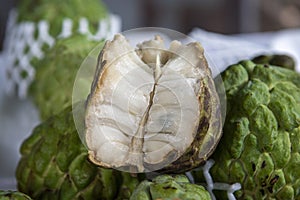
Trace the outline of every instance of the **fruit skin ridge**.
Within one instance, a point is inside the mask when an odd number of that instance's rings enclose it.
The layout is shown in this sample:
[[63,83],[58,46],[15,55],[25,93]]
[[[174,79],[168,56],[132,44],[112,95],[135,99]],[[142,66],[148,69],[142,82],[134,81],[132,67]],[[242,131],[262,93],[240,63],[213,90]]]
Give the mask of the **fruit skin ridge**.
[[[215,164],[210,171],[215,182],[233,183],[238,182],[242,184],[242,189],[234,194],[239,199],[296,199],[300,198],[300,171],[298,170],[300,165],[300,75],[294,71],[267,64],[255,64],[251,61],[247,60],[231,66],[225,71],[222,74],[227,96],[227,112],[223,135],[217,148],[212,157],[215,161]],[[194,173],[197,181],[204,181],[200,173]],[[219,199],[226,199],[224,194],[217,194]]]
[[17,191],[13,191],[9,190],[8,191],[0,190],[0,200],[31,200],[31,198],[25,194]]
[[173,176],[169,175],[161,175],[156,177],[151,181],[146,180],[140,183],[140,184],[133,193],[130,200],[155,200],[159,199],[170,200],[176,199],[195,200],[211,200],[209,192],[202,186],[190,183],[188,179],[185,175],[177,175]]
[[18,187],[19,191],[23,192],[35,199],[117,199],[129,198],[133,189],[139,182],[137,178],[131,176],[127,173],[120,172],[116,170],[97,167],[88,160],[87,151],[84,145],[82,144],[73,121],[72,107],[68,107],[59,114],[50,118],[36,127],[31,135],[23,143],[21,147],[21,152],[22,156],[16,171],[16,176],[18,183]]

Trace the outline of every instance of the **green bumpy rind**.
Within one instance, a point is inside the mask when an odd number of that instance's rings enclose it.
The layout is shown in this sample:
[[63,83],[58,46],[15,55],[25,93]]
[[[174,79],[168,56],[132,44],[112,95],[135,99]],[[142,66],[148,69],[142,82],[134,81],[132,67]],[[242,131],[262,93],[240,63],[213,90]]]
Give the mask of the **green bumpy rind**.
[[268,64],[278,66],[289,69],[294,70],[295,70],[295,62],[293,58],[287,55],[276,54],[274,55],[261,55],[256,57],[252,59],[253,62],[257,64]]
[[[231,66],[225,71],[222,74],[227,96],[227,115],[223,130],[224,132],[220,142],[212,157],[216,161],[210,172],[215,182],[236,183],[241,183],[242,189],[236,192],[235,195],[238,199],[287,199],[291,200],[296,199],[300,199],[300,110],[300,75],[294,71],[287,69],[266,64],[262,65],[258,64],[257,65],[250,61],[243,61],[239,63]],[[204,179],[200,173],[195,173],[195,179],[203,183]],[[218,193],[218,199],[227,199],[225,193]]]
[[31,198],[27,195],[23,193],[16,191],[8,191],[0,190],[0,200],[31,200]]
[[[17,168],[16,175],[19,190],[25,193],[35,199],[98,199],[112,200],[120,196],[126,197],[131,195],[133,188],[125,185],[129,183],[135,186],[138,184],[138,180],[128,174],[111,169],[106,169],[97,167],[88,160],[86,147],[81,142],[76,130],[73,120],[73,116],[71,107],[69,107],[59,114],[50,118],[35,128],[31,136],[24,141],[21,147],[21,152],[22,156]],[[126,175],[126,181],[122,178]]]
[[160,175],[152,180],[152,182],[146,180],[140,183],[140,184],[133,193],[130,200],[157,200],[155,199],[166,200],[180,199],[189,200],[210,200],[211,198],[209,192],[202,186],[190,183],[186,176],[182,175],[177,175],[173,177],[169,175]]
[[38,22],[41,20],[46,20],[50,25],[49,29],[50,35],[56,37],[61,33],[63,20],[67,18],[71,19],[73,22],[73,32],[77,32],[79,28],[79,21],[82,17],[86,18],[89,22],[89,28],[90,32],[94,33],[97,31],[99,24],[99,20],[107,17],[108,13],[106,6],[99,0],[84,0],[86,1],[78,0],[63,0],[65,1],[57,0],[21,0],[17,6],[18,14],[18,21],[20,22],[29,21]]
[[84,60],[93,49],[98,45],[102,45],[104,42],[89,41],[86,36],[80,35],[74,35],[69,38],[58,40],[54,47],[53,47],[42,60],[34,59],[32,63],[36,71],[35,78],[30,87],[29,92],[38,108],[42,119],[46,119],[54,114],[56,114],[72,104],[72,95],[73,87],[77,72]]

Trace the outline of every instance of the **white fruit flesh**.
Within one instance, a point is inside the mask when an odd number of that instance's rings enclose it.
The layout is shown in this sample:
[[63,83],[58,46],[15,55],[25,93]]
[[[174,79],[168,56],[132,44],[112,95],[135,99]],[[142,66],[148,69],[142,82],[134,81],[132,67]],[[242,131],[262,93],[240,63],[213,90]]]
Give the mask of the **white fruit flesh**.
[[122,168],[129,167],[132,172],[140,172],[156,170],[178,159],[192,143],[198,127],[200,115],[199,104],[199,96],[201,92],[201,79],[207,74],[207,69],[202,48],[197,42],[184,45],[176,41],[172,42],[169,51],[165,49],[162,38],[158,37],[138,45],[138,49],[132,48],[122,35],[116,35],[112,41],[106,43],[99,61],[100,72],[95,78],[92,90],[88,100],[85,120],[86,128],[86,141],[91,160],[97,164],[107,167]]

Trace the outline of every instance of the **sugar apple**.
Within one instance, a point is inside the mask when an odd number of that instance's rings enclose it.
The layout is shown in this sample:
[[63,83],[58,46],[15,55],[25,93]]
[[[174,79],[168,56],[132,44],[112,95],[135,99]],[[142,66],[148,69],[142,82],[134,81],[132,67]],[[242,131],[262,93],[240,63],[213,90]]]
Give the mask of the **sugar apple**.
[[[300,172],[299,168],[300,164],[300,75],[294,71],[287,69],[266,64],[256,64],[248,60],[231,66],[225,71],[222,74],[227,96],[227,114],[222,136],[221,140],[212,157],[216,161],[210,172],[215,182],[235,183],[239,182],[243,188],[234,194],[239,199],[300,199]],[[201,182],[204,180],[200,173],[195,172],[195,180]],[[218,199],[226,199],[224,194],[218,194]]]
[[84,1],[78,0],[67,0],[63,1],[57,0],[22,0],[17,4],[18,16],[18,22],[24,22],[29,21],[34,22],[38,22],[41,20],[45,20],[49,23],[50,27],[49,31],[51,36],[57,37],[62,31],[62,24],[64,19],[67,18],[72,19],[74,23],[73,31],[79,29],[79,21],[81,17],[85,17],[89,22],[90,27],[89,28],[91,32],[95,32],[97,29],[99,24],[99,20],[105,18],[108,14],[106,6],[102,2],[101,0],[88,0]]
[[[18,2],[16,8],[10,13],[8,23],[3,50],[7,64],[5,67],[5,73],[7,81],[6,89],[8,93],[16,94],[21,98],[25,98],[28,94],[28,89],[30,85],[35,78],[35,71],[38,66],[31,63],[33,59],[42,59],[47,56],[48,52],[55,44],[59,40],[63,38],[67,38],[77,34],[85,35],[90,39],[100,41],[107,38],[112,33],[117,32],[120,27],[118,19],[109,15],[106,7],[101,0],[86,0],[88,1],[72,0],[61,1],[55,0],[23,0]],[[87,44],[90,41],[86,40]]]
[[95,76],[87,102],[85,121],[86,128],[85,137],[91,161],[100,166],[119,169],[136,173],[154,171],[179,173],[187,171],[200,165],[209,157],[218,142],[221,135],[222,124],[219,98],[212,77],[210,69],[207,64],[202,46],[196,42],[185,45],[177,41],[171,42],[169,50],[165,48],[164,40],[158,35],[153,40],[145,41],[138,45],[135,50],[122,34],[117,34],[112,41],[107,41],[100,55]]
[[35,58],[32,62],[35,67],[36,73],[35,78],[29,89],[29,93],[40,112],[41,119],[46,119],[52,115],[61,111],[72,103],[72,96],[73,86],[78,69],[83,61],[92,49],[99,45],[101,46],[101,42],[92,41],[88,40],[86,36],[76,34],[68,38],[58,40],[54,47],[49,50],[46,57],[40,60]]
[[25,194],[17,191],[6,191],[0,190],[0,200],[31,200],[31,198]]
[[31,136],[25,140],[21,147],[21,152],[22,156],[16,171],[16,176],[18,184],[18,189],[35,199],[115,199],[119,197],[121,199],[129,198],[134,187],[139,183],[138,179],[126,173],[110,169],[99,168],[93,164],[88,160],[87,151],[78,136],[73,120],[73,115],[70,106],[59,114],[50,118],[35,128]]
[[253,62],[257,64],[269,64],[282,67],[293,70],[295,70],[295,62],[292,57],[288,56],[289,55],[280,54],[276,54],[274,55],[261,55],[256,57],[252,59]]
[[177,199],[190,200],[210,200],[211,198],[209,192],[202,186],[190,183],[187,177],[183,175],[177,175],[173,177],[169,175],[160,175],[155,178],[151,181],[146,180],[140,183],[140,184],[133,193],[130,200],[173,200]]

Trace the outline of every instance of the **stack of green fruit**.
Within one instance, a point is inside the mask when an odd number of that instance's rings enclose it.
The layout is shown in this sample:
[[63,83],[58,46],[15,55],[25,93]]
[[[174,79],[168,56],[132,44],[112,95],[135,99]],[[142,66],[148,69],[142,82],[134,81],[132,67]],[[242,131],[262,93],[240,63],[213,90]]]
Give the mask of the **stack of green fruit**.
[[[54,45],[50,47],[44,46],[44,56],[41,60],[39,57],[33,57],[30,62],[36,72],[34,78],[29,88],[29,93],[37,107],[43,120],[61,111],[65,108],[71,105],[72,99],[72,91],[75,78],[80,65],[92,49],[104,42],[105,38],[95,40],[91,40],[88,35],[80,32],[80,19],[85,18],[88,22],[87,30],[94,35],[101,28],[103,29],[107,27],[99,27],[100,20],[108,17],[108,11],[104,4],[98,0],[90,0],[86,1],[74,0],[61,1],[37,0],[35,1],[21,1],[18,5],[18,23],[26,22],[28,21],[37,23],[42,20],[49,22],[49,33],[38,32],[39,35],[48,34],[55,39]],[[72,20],[72,29],[68,36],[60,36],[66,27],[64,23],[67,18]]]
[[[221,140],[212,158],[216,161],[210,172],[214,181],[231,184],[239,182],[243,187],[234,194],[239,199],[300,199],[300,175],[299,171],[300,161],[300,75],[291,70],[268,64],[256,64],[248,59],[230,67],[222,73],[227,96],[227,115]],[[200,185],[191,183],[184,175],[173,176],[169,175],[162,175],[155,178],[151,181],[147,180],[145,175],[134,176],[128,173],[96,166],[89,161],[86,147],[82,144],[73,121],[73,110],[65,105],[65,110],[51,117],[35,128],[31,136],[25,140],[21,148],[22,157],[20,161],[16,172],[19,190],[34,199],[129,199],[133,200],[144,199],[211,199],[209,193]],[[192,172],[196,182],[205,182],[203,175],[199,172]],[[227,199],[227,195],[222,192],[216,192],[217,199]]]
[[[210,172],[215,182],[237,183],[241,183],[242,189],[234,194],[239,199],[300,199],[300,173],[299,169],[300,165],[300,75],[294,71],[284,68],[294,68],[294,62],[290,62],[290,58],[281,60],[283,56],[278,57],[268,56],[260,56],[251,61],[243,61],[237,64],[230,66],[222,75],[225,86],[227,97],[227,112],[226,119],[223,130],[223,137],[212,157],[216,161]],[[196,181],[202,182],[204,179],[200,173],[195,173]],[[226,199],[224,193],[217,193],[218,199]],[[270,59],[278,61],[276,66],[269,64]],[[281,64],[280,60],[285,61]]]
[[[165,199],[172,198],[195,199],[210,199],[209,193],[201,186],[189,183],[188,179],[184,175],[173,177],[164,175],[156,177],[153,181],[153,183],[145,181],[138,187],[138,185],[145,177],[142,175],[134,176],[129,173],[115,170],[98,167],[90,162],[88,158],[86,149],[80,140],[73,121],[73,115],[71,106],[59,114],[50,118],[35,128],[31,136],[22,143],[21,151],[22,157],[17,168],[16,175],[18,182],[18,189],[34,199],[120,199],[118,200],[127,199],[143,199],[144,195],[147,195],[148,199],[155,199],[161,195]],[[148,191],[147,187],[151,187],[151,194],[144,194]],[[136,190],[133,196],[132,195],[135,188]]]
[[107,17],[108,13],[106,6],[99,0],[88,0],[84,1],[76,0],[64,0],[66,1],[54,0],[51,1],[47,0],[35,0],[33,1],[25,0],[18,3],[17,8],[18,14],[17,23],[28,22],[33,22],[37,23],[43,20],[49,23],[49,34],[55,38],[57,38],[63,30],[63,21],[66,19],[72,19],[73,23],[72,31],[75,32],[79,29],[79,22],[82,17],[86,18],[89,22],[89,32],[95,33],[98,29],[99,24],[99,20]]
[[[6,66],[7,82],[7,90],[10,92],[17,92],[18,96],[24,98],[28,93],[28,88],[32,85],[36,85],[32,81],[38,82],[42,84],[37,88],[31,89],[30,94],[34,99],[39,109],[41,109],[41,103],[45,107],[55,99],[59,101],[57,107],[62,111],[64,105],[70,102],[69,99],[58,99],[58,94],[55,92],[42,96],[40,89],[45,90],[45,83],[49,84],[52,89],[58,91],[57,84],[61,90],[69,91],[69,81],[74,82],[74,75],[79,67],[81,62],[96,44],[106,39],[108,33],[117,30],[111,30],[116,27],[105,5],[99,0],[86,0],[88,1],[72,0],[61,1],[55,0],[51,1],[47,0],[25,0],[18,2],[15,15],[11,15],[6,37],[5,47],[4,50],[7,54],[8,65]],[[53,55],[67,58],[74,64],[66,65],[57,60],[54,64],[49,64],[50,57],[53,61]],[[50,110],[41,110],[41,115],[43,119],[55,113],[58,109]],[[41,81],[44,73],[49,73],[45,82]],[[60,73],[67,70],[68,72],[64,80]],[[69,98],[68,94],[63,98]]]
[[69,107],[59,114],[50,118],[35,128],[31,136],[25,140],[21,147],[21,151],[22,157],[17,168],[16,175],[18,182],[18,189],[35,199],[114,199],[118,198],[120,199],[129,198],[131,192],[139,182],[137,177],[133,177],[129,174],[110,169],[99,168],[93,164],[88,160],[86,148],[82,143],[78,135],[73,119],[72,107]]

